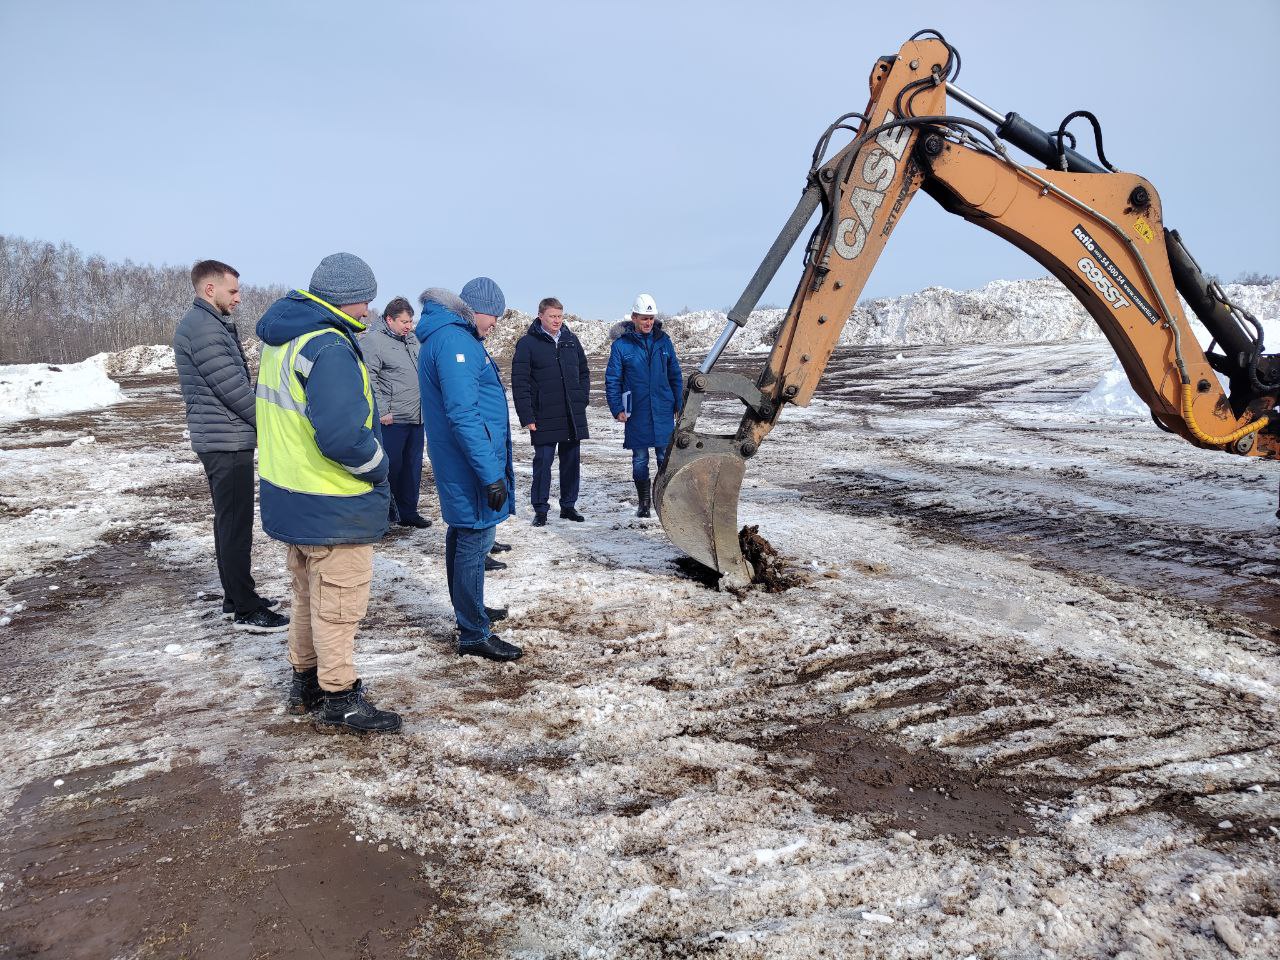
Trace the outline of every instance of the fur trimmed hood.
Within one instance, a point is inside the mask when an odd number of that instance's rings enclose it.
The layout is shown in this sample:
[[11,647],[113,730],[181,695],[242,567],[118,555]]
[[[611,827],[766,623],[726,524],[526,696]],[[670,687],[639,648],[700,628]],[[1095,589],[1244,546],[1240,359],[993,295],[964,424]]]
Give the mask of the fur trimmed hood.
[[435,303],[447,310],[456,314],[467,322],[474,324],[474,312],[471,307],[456,294],[445,288],[434,287],[425,289],[419,296],[419,301],[424,307],[429,303]]
[[[609,332],[610,341],[615,341],[629,333],[635,333],[636,329],[633,321],[628,319],[617,322],[610,327]],[[656,338],[662,331],[663,325],[661,320],[655,320],[651,333]]]

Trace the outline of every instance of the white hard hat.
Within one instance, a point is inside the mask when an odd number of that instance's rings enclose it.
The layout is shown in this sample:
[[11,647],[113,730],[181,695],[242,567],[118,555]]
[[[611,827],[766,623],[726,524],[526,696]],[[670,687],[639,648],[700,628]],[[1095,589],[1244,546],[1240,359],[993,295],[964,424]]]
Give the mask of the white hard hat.
[[632,313],[644,316],[655,316],[657,313],[656,303],[651,295],[644,293],[640,293],[636,298],[632,308]]

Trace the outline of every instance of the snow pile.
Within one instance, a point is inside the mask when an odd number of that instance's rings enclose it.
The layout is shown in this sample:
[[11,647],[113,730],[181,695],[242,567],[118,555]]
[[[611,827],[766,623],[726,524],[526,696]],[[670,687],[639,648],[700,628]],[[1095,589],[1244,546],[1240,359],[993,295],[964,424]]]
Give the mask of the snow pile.
[[1150,417],[1150,408],[1135,393],[1118,357],[1097,385],[1088,393],[1069,404],[1066,410],[1073,412],[1113,417]]
[[913,295],[866,301],[858,305],[840,337],[843,344],[892,345],[1062,341],[1101,338],[1100,329],[1074,296],[1055,278],[1047,277],[1032,280],[994,281],[976,290],[958,291],[933,286]]
[[0,366],[0,423],[35,417],[50,417],[72,412],[102,408],[123,400],[120,386],[109,377],[100,358],[108,355],[100,355],[72,365],[27,364]]
[[119,377],[163,374],[176,368],[173,347],[164,345],[141,345],[112,353],[99,353],[88,359],[100,364],[108,376],[114,379]]
[[[527,332],[535,317],[517,310],[508,310],[499,321],[496,328],[485,340],[485,347],[495,359],[510,359],[517,341]],[[565,324],[578,338],[587,354],[602,354],[608,351],[610,344],[608,332],[611,322],[583,318],[570,314],[565,314]]]
[[[1076,299],[1055,279],[1048,277],[1032,280],[994,281],[976,290],[958,291],[936,286],[898,297],[867,300],[858,304],[843,329],[838,343],[847,346],[901,346],[905,345],[1093,340],[1101,337],[1100,329]],[[712,345],[727,321],[727,314],[717,311],[699,311],[672,317],[666,326],[681,351],[702,352]],[[787,311],[780,309],[754,311],[747,326],[736,333],[730,349],[741,352],[760,352],[773,342]]]
[[[716,341],[729,321],[726,313],[719,311],[695,311],[674,316],[664,321],[664,329],[668,332],[681,355],[705,353]],[[735,333],[729,349],[735,352],[764,352],[760,349],[772,347],[777,331],[786,315],[785,309],[756,310],[751,314],[747,324]]]
[[162,374],[175,369],[173,347],[162,345],[141,345],[110,353],[100,353],[74,364],[25,364],[0,366],[0,422],[9,422],[36,417],[48,417],[103,408],[124,399],[120,387],[114,380],[125,377]]

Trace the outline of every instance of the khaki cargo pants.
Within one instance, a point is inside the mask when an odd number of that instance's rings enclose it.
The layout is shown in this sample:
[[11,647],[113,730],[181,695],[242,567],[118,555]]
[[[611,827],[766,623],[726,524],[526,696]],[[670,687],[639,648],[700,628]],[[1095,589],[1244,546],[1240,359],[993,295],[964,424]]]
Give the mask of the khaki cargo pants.
[[298,671],[317,667],[320,687],[328,691],[346,690],[355,683],[357,676],[354,666],[354,639],[360,621],[367,612],[372,575],[373,545],[346,544],[329,546],[290,545],[287,561],[292,580],[292,615],[288,635],[289,661]]

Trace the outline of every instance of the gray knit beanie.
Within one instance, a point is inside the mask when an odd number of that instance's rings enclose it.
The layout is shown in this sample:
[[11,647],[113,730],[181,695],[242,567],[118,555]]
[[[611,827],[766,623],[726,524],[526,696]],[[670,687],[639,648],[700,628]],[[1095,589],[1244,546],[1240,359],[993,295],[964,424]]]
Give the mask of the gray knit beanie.
[[309,292],[335,306],[370,302],[376,298],[377,288],[375,276],[367,263],[354,254],[342,252],[326,256],[316,268],[310,281]]
[[487,277],[478,277],[468,282],[462,289],[459,296],[475,313],[501,317],[505,311],[505,296],[495,281]]

